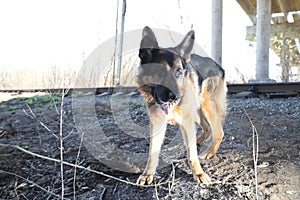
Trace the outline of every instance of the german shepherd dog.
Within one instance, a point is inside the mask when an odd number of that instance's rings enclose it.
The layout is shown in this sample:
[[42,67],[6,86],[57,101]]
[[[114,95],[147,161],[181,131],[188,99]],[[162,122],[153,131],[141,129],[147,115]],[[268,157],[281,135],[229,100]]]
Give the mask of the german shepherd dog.
[[[147,108],[150,118],[150,132],[151,136],[150,141],[149,156],[147,165],[142,175],[138,178],[137,183],[142,185],[147,184],[151,184],[158,164],[160,151],[164,138],[167,124],[177,125],[180,127],[186,147],[189,163],[192,169],[194,177],[197,181],[207,184],[211,183],[211,179],[202,169],[199,162],[197,150],[197,144],[207,140],[212,136],[212,142],[207,151],[202,154],[204,158],[210,158],[215,155],[220,145],[224,134],[222,125],[226,110],[226,96],[227,90],[224,69],[210,58],[204,57],[191,53],[194,44],[195,32],[192,30],[186,35],[182,42],[175,47],[169,48],[163,48],[159,47],[154,32],[147,25],[143,30],[139,53],[141,63],[139,67],[137,78],[138,90],[145,99]],[[196,122],[202,127],[202,134],[197,138]]]

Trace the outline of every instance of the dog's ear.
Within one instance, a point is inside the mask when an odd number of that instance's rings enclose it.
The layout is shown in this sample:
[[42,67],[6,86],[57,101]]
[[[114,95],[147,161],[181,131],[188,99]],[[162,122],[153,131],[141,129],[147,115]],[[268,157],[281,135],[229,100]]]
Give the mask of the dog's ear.
[[158,48],[158,41],[157,43],[156,37],[154,33],[150,27],[146,26],[145,26],[143,30],[142,36],[142,40],[140,46],[141,50],[143,48]]
[[191,31],[189,31],[181,43],[177,46],[175,48],[179,55],[185,59],[187,62],[190,58],[190,54],[193,48],[194,44],[195,37],[195,33],[192,29]]
[[145,59],[151,59],[152,55],[152,49],[156,49],[160,47],[158,47],[158,43],[157,41],[154,33],[151,28],[150,29],[147,25],[143,30],[141,43],[140,46],[139,56],[142,60]]

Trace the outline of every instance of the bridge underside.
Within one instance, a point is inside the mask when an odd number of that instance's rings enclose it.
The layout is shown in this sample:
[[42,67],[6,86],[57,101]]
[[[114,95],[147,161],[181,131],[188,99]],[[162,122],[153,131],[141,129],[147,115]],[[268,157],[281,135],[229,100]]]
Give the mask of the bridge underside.
[[[280,66],[282,69],[282,82],[293,81],[299,81],[300,71],[300,0],[288,0],[290,1],[282,0],[236,0],[247,14],[254,25],[247,27],[247,32],[246,39],[250,41],[256,41],[257,43],[264,42],[259,40],[268,37],[270,41],[269,45],[280,58],[281,59]],[[262,31],[258,32],[259,27],[258,27],[262,20],[267,20],[259,18],[259,16],[266,16],[266,11],[270,16],[269,28],[262,27]],[[264,68],[268,68],[269,63],[265,59],[260,63],[257,58],[256,72],[264,71]],[[270,4],[268,9],[260,9],[258,4],[265,3],[266,1]],[[261,51],[258,49],[259,54],[264,54],[268,55],[268,52]],[[296,73],[292,74],[292,69],[293,67],[297,68]],[[258,45],[258,48],[266,48]],[[258,58],[264,55],[257,55]],[[265,34],[265,37],[260,36]],[[268,70],[266,70],[268,74]]]

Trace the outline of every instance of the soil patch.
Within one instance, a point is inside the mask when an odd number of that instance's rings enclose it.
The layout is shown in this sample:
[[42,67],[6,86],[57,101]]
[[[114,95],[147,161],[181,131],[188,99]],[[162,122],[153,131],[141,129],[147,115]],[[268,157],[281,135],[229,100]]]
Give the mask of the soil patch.
[[[117,178],[134,184],[146,164],[149,141],[148,131],[149,120],[143,99],[137,94],[124,95],[120,94],[113,96],[89,96],[79,95],[75,97],[66,97],[64,101],[62,124],[60,128],[60,100],[56,97],[36,97],[11,99],[0,103],[0,181],[0,199],[60,199],[62,188],[60,163],[34,156],[17,149],[12,144],[43,156],[59,160],[61,156],[59,135],[61,127],[63,132],[63,155],[64,161],[73,164],[77,164],[88,169],[100,171],[112,177],[97,174],[85,169],[64,165],[64,198],[69,199],[143,199],[256,199],[255,187],[257,181],[258,199],[300,199],[300,97],[281,99],[253,98],[245,99],[228,96],[228,113],[224,124],[225,136],[218,153],[215,157],[209,160],[201,160],[202,167],[211,177],[214,183],[208,187],[194,182],[187,160],[179,129],[173,126],[168,126],[166,137],[162,150],[161,166],[158,171],[154,182],[160,185],[144,188],[114,179]],[[255,170],[253,158],[253,142],[257,142],[253,136],[253,127],[257,129],[258,139],[258,144],[257,180],[255,177]],[[91,137],[95,133],[100,134],[103,139],[99,142]],[[206,145],[199,145],[199,153]],[[175,151],[175,155],[170,154]]]

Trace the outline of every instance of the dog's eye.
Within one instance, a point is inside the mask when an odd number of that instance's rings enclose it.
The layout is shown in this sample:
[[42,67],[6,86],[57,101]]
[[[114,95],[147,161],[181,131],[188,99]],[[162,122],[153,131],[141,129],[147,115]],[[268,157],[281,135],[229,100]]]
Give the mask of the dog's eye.
[[175,74],[176,78],[180,78],[183,74],[183,70],[182,69],[178,69]]

